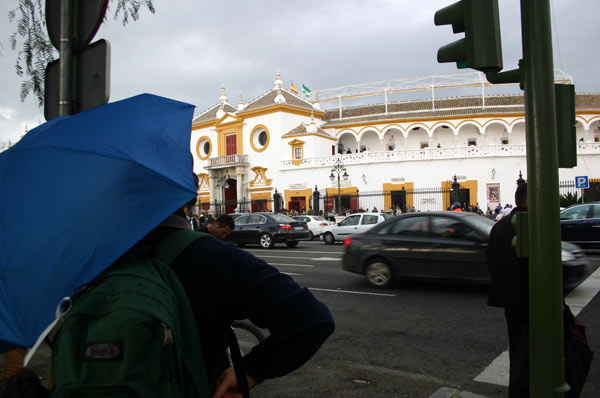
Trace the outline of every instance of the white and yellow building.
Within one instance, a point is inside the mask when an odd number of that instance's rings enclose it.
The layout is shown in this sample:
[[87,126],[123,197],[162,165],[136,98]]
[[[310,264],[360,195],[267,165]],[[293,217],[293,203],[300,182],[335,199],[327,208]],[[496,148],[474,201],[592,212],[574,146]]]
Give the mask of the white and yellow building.
[[[272,210],[270,201],[276,191],[282,195],[285,208],[309,209],[313,192],[317,186],[322,196],[355,195],[360,192],[383,192],[377,208],[392,207],[393,192],[406,191],[405,204],[420,210],[441,210],[448,206],[449,197],[420,199],[409,193],[428,188],[449,188],[454,177],[468,193],[468,202],[482,207],[514,202],[515,181],[521,172],[527,179],[524,95],[485,95],[486,84],[480,74],[382,82],[313,92],[309,97],[298,96],[286,90],[278,72],[273,89],[249,103],[230,104],[223,87],[218,104],[193,118],[191,147],[195,163],[195,171],[200,177],[199,203],[208,211],[211,203],[253,201],[255,210]],[[576,94],[577,167],[560,170],[560,181],[574,180],[575,176],[587,175],[593,182],[600,178],[600,94]],[[435,90],[452,86],[481,86],[481,95],[437,99]],[[389,102],[390,96],[420,90],[431,90],[430,99]],[[349,179],[330,179],[332,168],[338,159],[343,163]],[[379,104],[346,106],[343,102],[365,97],[380,98]],[[346,207],[364,207],[359,200],[353,199]],[[322,105],[333,101],[334,107],[323,111]],[[225,211],[232,212],[238,207],[232,203]]]

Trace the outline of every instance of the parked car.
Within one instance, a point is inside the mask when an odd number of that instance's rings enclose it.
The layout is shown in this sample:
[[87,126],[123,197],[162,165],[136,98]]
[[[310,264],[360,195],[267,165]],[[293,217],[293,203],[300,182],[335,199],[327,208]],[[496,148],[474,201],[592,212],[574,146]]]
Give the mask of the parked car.
[[342,241],[349,236],[367,231],[377,225],[394,216],[388,214],[372,213],[356,213],[348,216],[338,223],[323,227],[321,231],[321,237],[325,244],[332,244],[336,241]]
[[334,224],[334,223],[323,218],[323,217],[311,215],[304,215],[298,216],[293,217],[295,220],[305,222],[307,223],[310,232],[309,236],[309,240],[313,240],[315,236],[319,237],[321,233],[322,228],[326,226]]
[[246,244],[258,244],[263,248],[272,248],[275,243],[284,243],[289,247],[293,247],[297,246],[300,240],[308,240],[310,232],[306,223],[297,221],[290,217],[279,213],[252,213],[235,218],[235,230],[228,235],[227,240],[242,246]]
[[[487,240],[494,222],[485,217],[471,213],[459,212],[428,212],[424,213],[410,213],[398,216],[374,227],[365,233],[348,237],[345,241],[345,249],[342,269],[364,275],[372,286],[384,288],[390,286],[396,278],[459,280],[478,282],[489,282],[489,274],[486,259]],[[597,269],[578,246],[562,242],[563,282],[566,289],[573,289]]]
[[571,206],[560,212],[561,228],[561,232],[562,240],[570,242],[578,245],[588,253],[592,254],[600,254],[600,202],[590,202]]

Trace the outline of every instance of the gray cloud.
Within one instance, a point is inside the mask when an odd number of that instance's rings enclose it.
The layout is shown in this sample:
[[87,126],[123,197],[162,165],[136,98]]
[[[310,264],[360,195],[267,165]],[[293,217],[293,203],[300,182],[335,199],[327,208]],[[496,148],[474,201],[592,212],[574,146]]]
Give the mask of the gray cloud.
[[[279,66],[286,88],[293,80],[297,87],[302,82],[314,90],[392,79],[463,73],[452,64],[437,64],[436,55],[438,47],[460,38],[447,26],[437,27],[432,23],[435,11],[450,4],[454,0],[432,0],[421,2],[412,0],[338,1],[307,0],[300,2],[284,2],[269,0],[250,2],[200,2],[192,0],[155,0],[156,14],[143,11],[140,20],[124,26],[110,15],[95,37],[110,40],[112,49],[111,78],[111,102],[144,92],[149,92],[193,103],[200,112],[217,103],[221,88],[224,83],[230,103],[237,104],[239,94],[247,102],[271,89]],[[558,36],[553,41],[555,47],[555,68],[562,68],[573,77],[578,92],[600,92],[600,56],[597,50],[595,26],[600,10],[600,2],[588,0],[551,0],[554,10],[553,29]],[[0,142],[21,136],[25,123],[30,127],[43,118],[32,97],[22,104],[19,100],[20,79],[14,73],[15,52],[8,48],[8,39],[16,24],[9,24],[6,14],[17,0],[3,0],[0,5],[0,15],[6,18],[0,25],[0,41],[4,46],[0,61],[2,91],[0,95],[0,110],[11,110],[11,119],[0,117]],[[500,7],[505,70],[515,68],[521,53],[520,2],[516,0],[500,0]]]

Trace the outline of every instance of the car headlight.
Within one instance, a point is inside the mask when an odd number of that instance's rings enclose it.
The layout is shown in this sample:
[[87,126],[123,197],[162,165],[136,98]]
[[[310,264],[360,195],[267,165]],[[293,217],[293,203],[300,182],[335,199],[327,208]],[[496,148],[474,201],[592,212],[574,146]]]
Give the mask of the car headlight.
[[575,255],[571,252],[563,249],[561,251],[561,257],[563,262],[573,260],[575,259]]

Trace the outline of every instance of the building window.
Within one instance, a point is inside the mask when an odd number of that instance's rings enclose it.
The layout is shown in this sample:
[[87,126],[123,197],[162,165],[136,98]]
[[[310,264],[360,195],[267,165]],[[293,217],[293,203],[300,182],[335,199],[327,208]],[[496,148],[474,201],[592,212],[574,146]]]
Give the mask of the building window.
[[225,136],[226,146],[226,156],[238,154],[237,153],[237,134],[229,134]]
[[476,139],[474,138],[469,138],[467,144],[469,146],[476,146],[477,144]]
[[270,140],[270,135],[266,127],[262,125],[258,125],[253,130],[250,137],[250,141],[251,145],[255,152],[262,152],[268,147]]
[[211,153],[212,147],[212,146],[211,142],[209,138],[205,136],[199,138],[197,142],[196,151],[197,155],[201,160],[205,160],[209,158]]
[[302,148],[300,147],[294,147],[294,159],[302,159]]
[[267,134],[265,131],[261,131],[258,137],[258,139],[259,145],[264,146],[266,145],[267,141]]
[[424,149],[429,147],[429,144],[426,140],[425,142],[421,142],[420,145],[420,149]]

